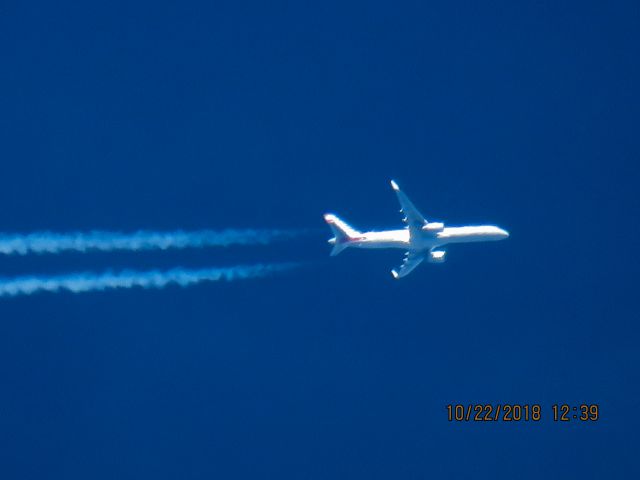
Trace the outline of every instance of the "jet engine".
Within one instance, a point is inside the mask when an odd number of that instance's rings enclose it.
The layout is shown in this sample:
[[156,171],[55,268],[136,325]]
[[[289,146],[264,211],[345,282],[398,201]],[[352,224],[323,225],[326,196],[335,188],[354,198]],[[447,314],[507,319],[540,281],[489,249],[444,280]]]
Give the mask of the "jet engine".
[[427,232],[436,233],[442,231],[444,228],[444,223],[438,222],[432,222],[425,224],[422,228],[422,230]]
[[434,250],[436,251],[431,251],[428,260],[431,263],[444,263],[445,261],[446,251],[440,251]]

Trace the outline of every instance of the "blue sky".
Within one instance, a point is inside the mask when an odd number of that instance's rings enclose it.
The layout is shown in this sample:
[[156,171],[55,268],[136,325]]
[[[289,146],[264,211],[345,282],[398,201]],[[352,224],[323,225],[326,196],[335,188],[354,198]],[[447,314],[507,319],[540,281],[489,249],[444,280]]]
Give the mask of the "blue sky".
[[[318,233],[286,244],[166,252],[73,254],[0,258],[2,276],[114,269],[195,268],[275,261],[308,261],[305,269],[266,279],[151,291],[133,290],[75,295],[63,293],[0,300],[0,469],[7,478],[467,478],[627,478],[637,476],[639,322],[636,296],[638,219],[639,9],[635,2],[517,2],[437,4],[433,2],[305,4],[212,2],[6,3],[0,7],[0,141],[2,157],[0,232],[229,228],[313,228]],[[427,218],[455,224],[495,223],[511,231],[506,242],[451,247],[445,265],[425,265],[399,283],[388,272],[401,263],[401,252],[348,251],[331,259],[322,214],[331,210],[361,229],[401,224],[389,178],[395,178]],[[452,403],[541,403],[547,416],[538,424],[459,424],[447,422],[445,405]],[[554,424],[550,411],[553,403],[599,403],[602,419],[592,424]]]

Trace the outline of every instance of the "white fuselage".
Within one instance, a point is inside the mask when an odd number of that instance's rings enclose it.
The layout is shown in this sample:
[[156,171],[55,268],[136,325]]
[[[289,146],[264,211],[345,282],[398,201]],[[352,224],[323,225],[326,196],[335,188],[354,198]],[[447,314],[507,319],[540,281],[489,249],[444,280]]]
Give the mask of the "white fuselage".
[[446,227],[437,232],[420,231],[418,235],[411,236],[408,228],[395,230],[364,232],[348,241],[349,246],[360,248],[396,248],[413,251],[427,250],[436,247],[454,243],[461,243],[495,241],[504,239],[509,236],[508,232],[496,226],[463,226],[461,227]]
[[492,225],[451,227],[447,227],[441,222],[428,222],[394,180],[389,183],[396,194],[404,216],[403,221],[407,227],[403,229],[380,231],[361,232],[350,226],[334,214],[329,213],[325,214],[324,218],[335,236],[328,241],[333,245],[330,255],[335,256],[348,247],[373,249],[392,248],[405,250],[406,254],[400,267],[391,271],[393,278],[398,279],[406,276],[425,260],[431,263],[441,263],[445,261],[446,251],[438,247],[453,243],[461,243],[495,241],[506,239],[509,235],[507,231]]

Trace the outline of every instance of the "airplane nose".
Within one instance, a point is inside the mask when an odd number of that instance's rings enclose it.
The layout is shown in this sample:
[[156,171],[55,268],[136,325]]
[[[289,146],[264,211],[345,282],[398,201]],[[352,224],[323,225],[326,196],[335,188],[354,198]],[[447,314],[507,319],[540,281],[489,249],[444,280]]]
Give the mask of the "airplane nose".
[[500,233],[503,237],[504,238],[508,238],[509,236],[509,232],[503,229],[499,229]]

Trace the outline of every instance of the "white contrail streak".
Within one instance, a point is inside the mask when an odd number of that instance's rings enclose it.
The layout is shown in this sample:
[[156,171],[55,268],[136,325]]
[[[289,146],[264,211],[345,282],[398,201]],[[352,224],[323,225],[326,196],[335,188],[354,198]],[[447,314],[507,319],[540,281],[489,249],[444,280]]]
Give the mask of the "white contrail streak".
[[85,272],[58,276],[28,276],[0,279],[0,297],[11,297],[21,295],[29,295],[40,292],[57,292],[65,290],[76,293],[114,289],[126,289],[136,287],[148,289],[160,289],[172,284],[185,287],[202,282],[229,281],[262,277],[292,269],[300,265],[295,263],[278,263],[274,264],[262,264],[243,266],[234,266],[223,268],[211,268],[194,270],[179,268],[166,271],[124,271],[117,273],[110,272],[100,273]]
[[0,254],[11,255],[24,255],[32,253],[58,253],[66,251],[84,252],[92,250],[101,251],[127,250],[132,251],[159,249],[178,249],[241,245],[263,245],[278,240],[291,239],[306,232],[302,230],[285,230],[267,229],[263,230],[247,229],[229,229],[217,231],[212,230],[163,232],[141,231],[128,234],[116,232],[98,231],[71,233],[66,234],[47,232],[41,232],[29,234],[0,234]]

